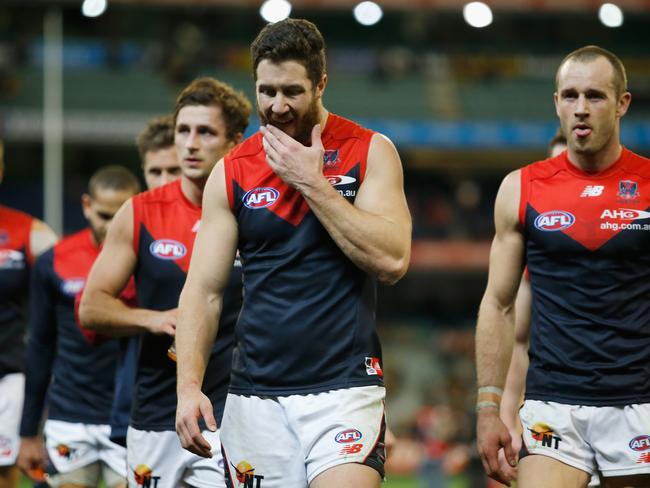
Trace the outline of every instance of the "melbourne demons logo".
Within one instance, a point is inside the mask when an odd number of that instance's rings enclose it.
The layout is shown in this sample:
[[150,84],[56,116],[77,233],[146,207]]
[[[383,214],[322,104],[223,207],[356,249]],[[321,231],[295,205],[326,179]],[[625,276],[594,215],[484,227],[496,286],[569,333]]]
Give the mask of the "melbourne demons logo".
[[557,210],[553,210],[541,214],[535,219],[534,224],[537,229],[547,232],[558,231],[565,229],[573,225],[575,221],[575,217],[569,212]]
[[625,200],[633,200],[640,196],[638,192],[638,183],[631,180],[619,180],[619,191],[618,196]]
[[243,196],[242,201],[247,208],[254,209],[265,208],[275,203],[278,199],[280,195],[279,191],[273,188],[267,187],[259,187],[249,191]]
[[180,259],[186,255],[187,251],[186,246],[177,241],[170,239],[160,239],[152,242],[149,248],[150,252],[154,257],[165,260],[175,260]]

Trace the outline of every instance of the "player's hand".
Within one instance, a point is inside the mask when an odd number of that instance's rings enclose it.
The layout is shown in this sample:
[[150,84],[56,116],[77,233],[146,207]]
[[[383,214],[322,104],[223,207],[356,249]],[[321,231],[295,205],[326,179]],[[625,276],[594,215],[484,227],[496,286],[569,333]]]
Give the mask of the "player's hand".
[[188,391],[179,392],[176,416],[176,430],[183,448],[202,457],[208,458],[212,458],[211,445],[203,436],[198,423],[199,418],[203,418],[209,431],[216,431],[217,425],[213,412],[213,407],[208,397],[197,388],[194,388]]
[[305,146],[280,130],[272,125],[263,126],[259,129],[263,135],[263,146],[266,153],[266,160],[271,168],[284,182],[297,189],[313,186],[318,180],[323,179],[322,169],[324,149],[321,139],[321,127],[319,123],[312,128],[311,138],[311,146]]
[[385,436],[385,440],[384,438],[385,444],[386,456],[388,460],[388,458],[396,445],[397,439],[389,427],[386,427]]
[[19,468],[34,482],[42,482],[44,478],[45,462],[45,451],[43,439],[38,436],[34,437],[21,437],[20,448],[16,463]]
[[[512,440],[508,430],[499,417],[497,409],[485,408],[478,411],[477,428],[477,442],[478,450],[482,463],[487,474],[492,478],[508,486],[515,479],[517,474],[516,465],[516,452],[513,448],[512,444]],[[503,464],[499,462],[499,451],[503,450],[504,460]]]
[[163,335],[165,334],[174,337],[177,322],[178,310],[177,308],[161,312],[159,311],[151,311],[150,318],[146,326],[147,331],[156,335]]

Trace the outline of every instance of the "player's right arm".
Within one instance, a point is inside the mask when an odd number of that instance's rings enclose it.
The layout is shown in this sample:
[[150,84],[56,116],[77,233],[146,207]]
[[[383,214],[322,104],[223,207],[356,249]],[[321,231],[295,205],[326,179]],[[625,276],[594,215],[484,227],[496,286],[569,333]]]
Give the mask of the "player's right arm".
[[[492,244],[490,254],[488,282],[479,310],[476,334],[476,347],[477,375],[479,390],[477,421],[477,441],[479,453],[486,472],[491,477],[509,486],[510,481],[515,477],[516,454],[512,448],[510,433],[499,417],[499,406],[500,396],[497,392],[503,389],[512,352],[514,329],[514,304],[522,273],[524,252],[524,240],[519,221],[520,171],[515,171],[505,178],[499,190],[495,204],[495,222],[496,232]],[[498,460],[498,453],[502,448],[510,465],[500,466]]]
[[115,337],[133,335],[146,331],[156,334],[167,334],[173,336],[176,322],[176,309],[163,312],[139,308],[131,308],[118,298],[134,271],[137,263],[137,256],[133,248],[133,211],[132,200],[128,200],[118,211],[110,225],[103,247],[90,272],[83,293],[79,309],[79,318],[82,326],[95,330],[103,334]]
[[210,431],[217,428],[210,399],[201,392],[201,388],[211,349],[217,334],[223,296],[236,254],[238,235],[237,223],[228,203],[223,159],[214,168],[204,190],[201,223],[194,246],[188,276],[179,300],[179,319],[176,336],[177,368],[177,394],[178,400],[176,422],[176,428],[182,447],[202,457],[211,457],[211,446],[201,434],[197,419],[202,417]]

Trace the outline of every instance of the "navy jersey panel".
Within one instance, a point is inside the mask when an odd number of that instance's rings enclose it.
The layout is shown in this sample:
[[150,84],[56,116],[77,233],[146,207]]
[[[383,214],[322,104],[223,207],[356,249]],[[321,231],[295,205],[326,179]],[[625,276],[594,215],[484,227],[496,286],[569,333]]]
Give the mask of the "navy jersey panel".
[[[162,311],[176,308],[186,277],[196,232],[200,223],[201,209],[184,198],[179,181],[134,197],[134,224],[137,228],[134,233],[136,250],[138,258],[135,274],[138,302],[142,308]],[[136,377],[135,396],[131,414],[131,425],[140,430],[166,431],[175,429],[176,393],[176,363],[168,358],[167,351],[172,342],[172,337],[146,333],[141,336]],[[201,390],[212,400],[216,420],[221,421],[230,374],[234,328],[241,305],[241,267],[235,265],[224,297],[223,310],[217,338],[213,347]]]
[[30,234],[33,218],[27,214],[0,205],[0,378],[7,374],[23,371],[24,351],[24,338],[31,255],[29,249]]
[[650,266],[650,162],[624,149],[619,161],[602,173],[586,174],[573,167],[563,155],[525,168],[522,172],[522,202],[525,206],[524,220],[527,237],[527,262],[533,295],[529,372],[527,377],[526,398],[582,405],[621,405],[650,402],[650,282],[648,276]]
[[[234,393],[284,395],[310,393],[354,386],[382,384],[381,351],[375,328],[376,283],[374,279],[355,266],[342,252],[313,213],[300,193],[283,182],[266,163],[259,133],[226,156],[225,167],[230,204],[239,224],[239,246],[244,270],[244,303],[237,329],[230,391]],[[331,113],[322,137],[325,148],[323,173],[344,198],[353,203],[364,176],[369,144],[373,133]]]
[[118,344],[114,339],[95,345],[88,344],[75,320],[74,311],[75,297],[81,290],[99,249],[92,244],[90,232],[86,230],[66,238],[49,251],[43,254],[36,262],[31,284],[30,335],[28,343],[25,400],[21,430],[22,435],[36,435],[46,400],[48,407],[48,418],[87,424],[109,424],[118,352]]

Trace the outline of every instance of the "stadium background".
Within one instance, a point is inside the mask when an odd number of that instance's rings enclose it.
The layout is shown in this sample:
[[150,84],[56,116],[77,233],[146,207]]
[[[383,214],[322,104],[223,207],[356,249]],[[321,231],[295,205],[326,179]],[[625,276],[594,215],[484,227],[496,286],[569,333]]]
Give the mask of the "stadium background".
[[[372,27],[359,24],[351,14],[356,0],[293,0],[291,16],[309,18],[320,27],[328,44],[328,69],[330,80],[324,100],[327,108],[385,133],[397,144],[404,166],[406,191],[414,222],[413,260],[407,276],[395,287],[380,289],[378,318],[384,349],[389,424],[400,439],[388,467],[388,487],[487,487],[473,444],[474,420],[473,323],[486,279],[489,240],[493,231],[492,205],[499,183],[507,171],[543,157],[557,125],[552,102],[553,80],[558,61],[571,50],[587,44],[597,44],[616,52],[627,66],[633,103],[623,123],[623,144],[642,154],[650,154],[650,61],[648,53],[650,2],[638,0],[618,1],[625,18],[620,28],[606,27],[598,18],[599,0],[492,0],[494,23],[484,28],[473,28],[464,21],[462,0],[377,0],[384,10],[382,19]],[[228,81],[254,99],[247,46],[265,22],[259,14],[260,0],[110,0],[105,13],[92,19],[81,14],[81,0],[2,0],[0,7],[0,136],[5,142],[6,176],[0,188],[0,202],[46,218],[56,228],[70,234],[84,225],[78,200],[91,173],[104,164],[123,164],[138,172],[140,167],[133,139],[150,116],[171,112],[175,93],[194,77],[207,74]],[[44,144],[44,108],[54,107],[49,134],[54,138]],[[57,93],[57,33],[61,34],[61,92]],[[63,124],[57,121],[57,97],[61,95]],[[258,127],[254,119],[249,134]]]

